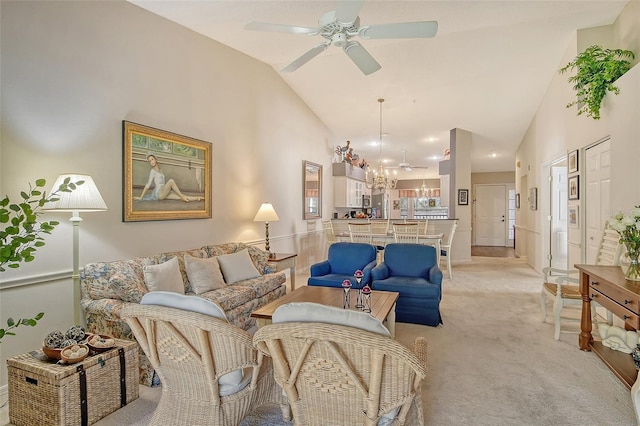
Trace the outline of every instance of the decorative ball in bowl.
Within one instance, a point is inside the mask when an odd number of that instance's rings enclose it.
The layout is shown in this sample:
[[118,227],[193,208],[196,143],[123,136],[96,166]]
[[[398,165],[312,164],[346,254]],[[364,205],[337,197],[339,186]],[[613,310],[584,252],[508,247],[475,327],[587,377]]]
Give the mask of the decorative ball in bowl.
[[76,363],[83,360],[88,356],[89,352],[89,347],[84,344],[76,344],[65,347],[61,351],[61,358],[65,363],[70,364]]
[[93,334],[88,337],[86,342],[90,349],[96,352],[103,352],[112,348],[116,345],[115,339],[111,336],[99,334]]
[[43,342],[42,349],[43,353],[50,359],[59,360],[61,359],[61,354],[62,348],[52,348],[48,347]]

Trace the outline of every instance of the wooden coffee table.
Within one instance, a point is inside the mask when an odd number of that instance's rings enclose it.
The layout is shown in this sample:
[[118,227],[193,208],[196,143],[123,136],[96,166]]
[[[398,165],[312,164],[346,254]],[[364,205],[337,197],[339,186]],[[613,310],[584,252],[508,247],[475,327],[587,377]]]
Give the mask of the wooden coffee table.
[[[280,298],[277,299],[255,311],[250,316],[256,318],[257,326],[260,327],[271,323],[272,316],[276,309],[282,305],[294,302],[310,302],[343,308],[343,290],[338,288],[315,286],[303,286]],[[395,305],[400,293],[395,292],[378,291],[373,290],[371,294],[372,315],[382,321],[385,322],[392,338],[395,336]],[[351,299],[353,305],[355,302],[355,290],[352,290],[353,293]]]

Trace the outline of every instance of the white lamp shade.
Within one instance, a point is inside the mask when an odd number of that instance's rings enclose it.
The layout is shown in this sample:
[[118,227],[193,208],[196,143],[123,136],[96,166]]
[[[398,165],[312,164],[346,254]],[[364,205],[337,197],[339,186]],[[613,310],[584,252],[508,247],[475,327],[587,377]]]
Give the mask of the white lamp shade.
[[279,221],[279,218],[273,206],[269,203],[263,203],[255,216],[254,221],[268,222],[272,222]]
[[58,177],[52,188],[51,193],[57,190],[61,184],[63,184],[66,178],[70,178],[70,182],[84,181],[84,183],[76,186],[74,190],[70,192],[57,192],[56,197],[60,200],[48,203],[43,207],[47,210],[52,210],[68,212],[85,212],[106,211],[107,207],[92,177],[88,175],[72,174],[63,174]]

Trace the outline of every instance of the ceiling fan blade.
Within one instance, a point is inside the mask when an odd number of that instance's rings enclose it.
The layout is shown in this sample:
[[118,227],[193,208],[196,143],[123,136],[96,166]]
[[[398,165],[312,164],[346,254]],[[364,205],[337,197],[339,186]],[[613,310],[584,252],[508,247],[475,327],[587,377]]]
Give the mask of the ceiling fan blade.
[[420,22],[394,23],[365,26],[361,27],[359,36],[365,39],[382,39],[405,38],[426,38],[433,37],[437,34],[438,25],[437,21],[422,21]]
[[281,70],[283,72],[293,72],[306,63],[324,51],[330,43],[323,43],[312,48],[290,64]]
[[355,21],[358,16],[358,14],[364,4],[364,0],[342,0],[337,6],[335,13],[335,17],[337,21],[343,24],[351,24]]
[[282,32],[286,33],[303,34],[313,35],[319,33],[317,28],[304,27],[270,23],[256,22],[251,22],[246,24],[244,28],[248,30],[263,31]]
[[352,41],[345,45],[344,50],[346,53],[364,74],[367,75],[371,74],[381,69],[381,65],[376,61],[360,43]]

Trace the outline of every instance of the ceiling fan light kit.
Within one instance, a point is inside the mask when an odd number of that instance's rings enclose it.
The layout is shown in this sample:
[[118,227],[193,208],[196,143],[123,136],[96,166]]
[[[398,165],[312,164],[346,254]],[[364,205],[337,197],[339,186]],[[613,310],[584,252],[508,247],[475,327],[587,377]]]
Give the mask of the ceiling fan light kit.
[[281,72],[293,72],[325,50],[331,44],[342,48],[347,55],[364,74],[368,75],[379,70],[381,66],[360,43],[351,39],[357,36],[363,39],[425,38],[435,37],[439,24],[435,21],[424,21],[360,26],[359,12],[365,0],[344,0],[339,2],[336,10],[328,11],[320,17],[318,28],[258,22],[252,22],[246,25],[244,29],[260,31],[283,32],[297,34],[304,34],[312,36],[319,35],[326,39],[327,41],[312,48],[290,64],[282,68]]

